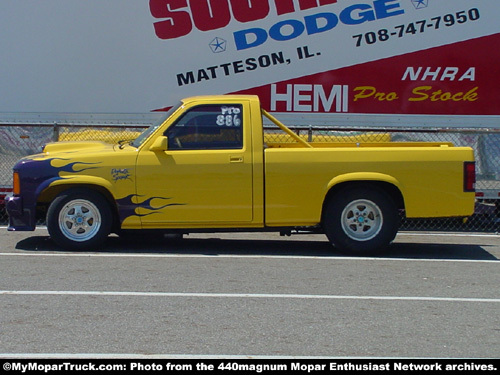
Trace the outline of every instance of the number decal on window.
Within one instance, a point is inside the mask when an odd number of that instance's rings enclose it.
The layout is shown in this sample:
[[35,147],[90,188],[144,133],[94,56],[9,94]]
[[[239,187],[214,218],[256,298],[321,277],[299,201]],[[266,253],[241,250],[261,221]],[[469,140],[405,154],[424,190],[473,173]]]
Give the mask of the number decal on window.
[[241,121],[240,117],[241,109],[236,107],[221,106],[221,112],[222,114],[217,116],[217,120],[216,122],[218,126],[237,127],[241,126]]

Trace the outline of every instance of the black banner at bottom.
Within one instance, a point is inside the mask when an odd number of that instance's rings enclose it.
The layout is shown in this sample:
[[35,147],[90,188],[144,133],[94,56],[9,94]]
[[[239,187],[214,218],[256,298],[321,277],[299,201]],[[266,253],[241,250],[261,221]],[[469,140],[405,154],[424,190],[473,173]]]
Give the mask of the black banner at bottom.
[[394,372],[446,372],[457,371],[461,373],[494,372],[498,371],[499,365],[499,359],[372,359],[334,359],[329,360],[321,359],[316,360],[306,359],[251,359],[247,358],[229,359],[176,359],[152,358],[108,359],[91,358],[79,359],[72,358],[36,359],[16,359],[14,355],[11,359],[0,359],[4,373],[17,374],[71,372],[121,372],[138,373],[189,372],[221,374],[249,373],[264,374],[276,374],[288,372],[303,374],[345,373],[358,371],[387,373]]

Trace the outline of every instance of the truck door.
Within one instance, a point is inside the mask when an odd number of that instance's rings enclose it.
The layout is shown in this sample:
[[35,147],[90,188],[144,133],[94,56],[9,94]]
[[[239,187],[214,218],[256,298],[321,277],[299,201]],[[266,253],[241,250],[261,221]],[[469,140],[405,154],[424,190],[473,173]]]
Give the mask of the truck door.
[[168,151],[143,150],[138,154],[137,171],[137,194],[135,198],[139,208],[138,212],[144,228],[165,227],[189,227],[211,223],[216,227],[224,224],[251,222],[253,218],[252,167],[251,132],[246,130],[250,125],[249,106],[244,103],[232,103],[195,105],[188,109],[162,134],[168,138]]

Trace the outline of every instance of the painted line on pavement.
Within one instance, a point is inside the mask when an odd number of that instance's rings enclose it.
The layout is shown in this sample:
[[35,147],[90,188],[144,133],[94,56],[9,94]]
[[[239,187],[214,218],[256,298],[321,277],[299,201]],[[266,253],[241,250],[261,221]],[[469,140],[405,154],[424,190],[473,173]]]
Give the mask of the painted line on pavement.
[[93,257],[102,258],[197,258],[220,259],[224,258],[241,259],[299,259],[304,260],[308,259],[319,260],[346,260],[367,261],[400,261],[423,262],[454,262],[477,263],[500,263],[499,259],[492,260],[468,259],[432,259],[406,258],[402,257],[398,258],[378,257],[350,257],[338,255],[311,256],[303,255],[252,255],[244,254],[240,255],[232,254],[187,254],[177,253],[173,254],[155,253],[67,253],[63,252],[59,253],[32,253],[18,252],[0,253],[0,256],[13,257],[82,257],[89,258]]
[[437,302],[471,302],[494,303],[500,303],[500,299],[492,298],[471,298],[449,297],[429,297],[407,296],[360,296],[338,295],[318,295],[296,294],[257,294],[235,293],[185,293],[163,292],[129,292],[107,291],[16,291],[0,290],[0,296],[25,295],[66,296],[103,296],[107,297],[111,296],[116,297],[181,297],[188,298],[192,297],[203,298],[249,298],[258,299],[262,298],[271,299],[305,299],[328,300],[372,300],[395,301],[414,301]]

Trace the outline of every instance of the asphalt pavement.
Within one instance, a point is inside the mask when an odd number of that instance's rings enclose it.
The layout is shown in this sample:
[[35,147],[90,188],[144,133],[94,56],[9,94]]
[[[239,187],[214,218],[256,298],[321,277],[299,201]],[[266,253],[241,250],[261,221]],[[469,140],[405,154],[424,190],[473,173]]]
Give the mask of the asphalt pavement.
[[133,241],[111,236],[105,249],[89,252],[69,252],[56,248],[43,227],[31,232],[12,233],[0,227],[0,357],[25,356],[109,357],[132,356],[183,358],[279,358],[498,358],[500,351],[500,261],[500,236],[496,234],[400,233],[385,256],[373,258],[347,257],[337,252],[322,235],[304,235],[288,237],[258,233],[190,235],[181,240],[153,241],[144,237]]

